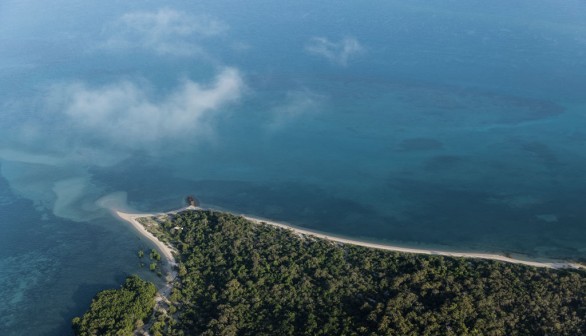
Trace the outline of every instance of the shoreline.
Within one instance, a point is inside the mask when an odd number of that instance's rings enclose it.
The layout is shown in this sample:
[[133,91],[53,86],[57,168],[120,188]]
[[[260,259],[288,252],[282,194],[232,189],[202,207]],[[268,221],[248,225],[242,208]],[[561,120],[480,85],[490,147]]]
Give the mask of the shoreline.
[[136,219],[142,218],[153,217],[164,215],[176,214],[180,212],[191,210],[203,210],[193,206],[189,206],[166,212],[154,213],[127,213],[115,208],[109,208],[110,212],[116,217],[130,224],[140,235],[148,240],[156,246],[159,251],[165,258],[171,268],[178,266],[173,253],[176,252],[175,247],[167,245],[166,243],[160,240],[145,228],[145,226]]
[[125,213],[115,209],[110,209],[117,217],[129,223],[143,236],[155,244],[162,254],[167,258],[172,270],[177,264],[173,255],[173,249],[158,239],[152,234],[140,223],[136,219],[144,217],[149,217],[174,214],[185,211],[190,210],[215,211],[227,213],[244,218],[254,223],[269,225],[287,230],[291,230],[295,234],[312,237],[342,244],[346,244],[359,246],[394,252],[462,258],[480,259],[497,261],[543,268],[558,269],[586,269],[586,266],[576,262],[562,261],[546,261],[518,259],[494,253],[466,252],[460,252],[420,248],[412,248],[340,237],[333,234],[318,232],[313,230],[300,228],[289,224],[232,212],[207,208],[190,206],[171,211],[152,214],[147,213],[141,214],[133,214]]
[[526,259],[519,259],[498,254],[493,253],[471,252],[461,252],[431,249],[406,247],[381,243],[369,242],[368,241],[345,238],[334,235],[296,227],[291,225],[244,215],[239,216],[258,224],[265,224],[285,229],[291,230],[297,234],[323,239],[338,243],[353,245],[382,250],[403,253],[442,256],[461,258],[492,260],[497,261],[543,268],[562,269],[586,269],[586,265],[582,265],[576,262],[558,261],[542,261]]
[[158,215],[156,214],[134,214],[126,213],[116,210],[112,209],[113,214],[120,219],[130,224],[141,236],[145,238],[149,241],[154,244],[170,266],[173,267],[177,265],[175,258],[173,255],[173,249],[169,246],[160,240],[150,232],[146,229],[144,225],[136,220],[140,218],[151,217]]

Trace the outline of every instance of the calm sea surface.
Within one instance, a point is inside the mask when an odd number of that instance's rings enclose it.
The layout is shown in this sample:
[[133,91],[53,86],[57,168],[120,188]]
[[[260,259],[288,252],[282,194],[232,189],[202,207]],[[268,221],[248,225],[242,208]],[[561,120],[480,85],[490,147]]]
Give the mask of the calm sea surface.
[[293,2],[253,1],[56,1],[7,0],[0,3],[0,299],[0,335],[70,335],[70,319],[85,310],[96,291],[117,286],[129,274],[136,273],[157,280],[139,265],[136,250],[150,247],[127,226],[110,216],[104,204],[139,211],[159,211],[182,207],[185,195],[194,194],[206,205],[269,218],[342,235],[403,245],[432,246],[436,248],[514,253],[536,258],[586,259],[586,28],[584,1],[463,1],[297,1]]

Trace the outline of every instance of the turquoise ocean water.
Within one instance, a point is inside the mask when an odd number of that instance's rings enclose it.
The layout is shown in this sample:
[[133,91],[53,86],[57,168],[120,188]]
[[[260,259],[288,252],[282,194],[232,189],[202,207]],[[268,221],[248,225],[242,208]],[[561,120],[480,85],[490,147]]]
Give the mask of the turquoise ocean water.
[[586,259],[586,209],[583,205],[586,187],[586,20],[586,3],[579,1],[429,1],[314,2],[238,1],[54,1],[8,0],[0,3],[0,298],[0,330],[2,335],[67,335],[71,317],[81,313],[98,290],[117,286],[127,274],[137,273],[155,279],[140,267],[135,251],[148,246],[127,226],[113,218],[101,205],[110,204],[139,211],[159,211],[181,207],[186,194],[195,194],[205,205],[260,216],[347,236],[399,244],[462,250],[508,252],[536,258]]

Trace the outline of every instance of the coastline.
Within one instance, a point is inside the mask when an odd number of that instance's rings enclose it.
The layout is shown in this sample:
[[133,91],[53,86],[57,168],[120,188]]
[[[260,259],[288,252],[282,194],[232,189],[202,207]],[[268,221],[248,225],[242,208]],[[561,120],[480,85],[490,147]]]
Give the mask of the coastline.
[[[188,210],[194,210],[198,208],[191,206],[163,213],[126,213],[114,208],[109,209],[114,216],[129,224],[144,238],[152,243],[165,259],[165,285],[159,289],[155,299],[156,303],[153,313],[157,311],[167,311],[170,304],[169,298],[178,274],[176,269],[178,265],[174,255],[175,248],[160,240],[145,228],[145,226],[136,219],[164,215],[169,215]],[[143,327],[144,330],[148,330],[149,326],[156,320],[151,319],[151,322]]]
[[200,208],[192,206],[189,206],[166,212],[156,213],[127,213],[115,208],[108,208],[114,216],[130,224],[142,236],[153,243],[172,268],[178,265],[173,254],[176,251],[174,247],[167,244],[159,239],[146,229],[144,225],[140,223],[137,219],[142,218],[159,216],[164,215],[170,215],[189,210],[204,210]]
[[[177,264],[173,255],[173,248],[165,244],[148,231],[142,224],[137,221],[138,218],[175,214],[184,211],[191,210],[214,211],[229,213],[246,219],[257,224],[264,224],[292,231],[295,234],[328,240],[336,243],[360,246],[393,252],[440,256],[490,260],[543,268],[558,269],[586,269],[586,265],[574,262],[558,261],[544,261],[519,259],[498,254],[493,253],[461,252],[419,248],[414,248],[370,242],[366,241],[340,237],[335,235],[300,228],[286,223],[273,221],[265,219],[226,211],[199,207],[190,206],[167,212],[151,214],[147,213],[139,214],[133,214],[125,213],[115,209],[110,209],[117,217],[129,223],[144,237],[154,243],[167,260],[172,270]],[[174,273],[173,278],[177,276]]]
[[133,228],[138,231],[140,235],[148,240],[153,243],[171,267],[171,268],[177,265],[176,261],[173,255],[173,249],[169,246],[160,240],[151,233],[139,222],[136,220],[139,218],[156,216],[158,214],[132,214],[126,213],[116,210],[111,211],[120,219],[132,225]]
[[393,252],[441,256],[491,260],[537,267],[544,268],[561,269],[565,268],[578,269],[586,269],[586,266],[575,262],[553,261],[523,260],[492,253],[468,252],[459,252],[433,249],[413,248],[387,244],[377,243],[340,237],[335,235],[300,228],[287,224],[244,215],[240,215],[242,217],[258,224],[265,224],[291,230],[297,234],[304,235],[327,240],[338,243],[360,246]]

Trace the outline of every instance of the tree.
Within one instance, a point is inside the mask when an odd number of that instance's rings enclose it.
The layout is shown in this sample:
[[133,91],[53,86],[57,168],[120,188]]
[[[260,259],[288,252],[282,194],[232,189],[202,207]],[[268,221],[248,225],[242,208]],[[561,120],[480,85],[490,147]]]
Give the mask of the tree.
[[144,319],[150,316],[155,304],[154,298],[156,294],[156,289],[154,284],[145,281],[136,276],[129,276],[120,289],[113,289],[101,291],[92,301],[90,308],[82,317],[76,317],[71,321],[76,335],[82,336],[101,335],[107,336],[112,335],[121,336],[126,335],[131,336],[136,326],[142,324]]

